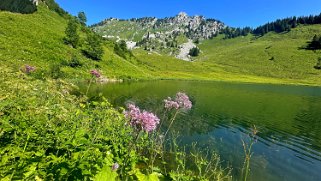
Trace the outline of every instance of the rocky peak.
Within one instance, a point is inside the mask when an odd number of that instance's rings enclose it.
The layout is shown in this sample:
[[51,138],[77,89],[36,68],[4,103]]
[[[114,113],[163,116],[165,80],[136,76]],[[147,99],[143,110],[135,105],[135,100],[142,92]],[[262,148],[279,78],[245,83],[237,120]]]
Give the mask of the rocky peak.
[[[214,19],[207,19],[203,16],[196,15],[194,16],[190,16],[184,12],[180,12],[179,14],[173,17],[160,18],[160,19],[153,17],[133,18],[129,20],[120,20],[114,21],[111,18],[92,26],[93,30],[105,37],[119,37],[127,42],[128,48],[135,48],[135,46],[141,47],[146,50],[153,51],[165,52],[171,55],[176,55],[178,58],[186,60],[191,59],[188,57],[189,49],[196,46],[193,42],[211,38],[218,34],[224,27],[224,24]],[[118,38],[112,38],[118,41]]]
[[184,12],[180,12],[176,17],[177,20],[181,20],[182,21],[190,19],[189,18],[188,14]]

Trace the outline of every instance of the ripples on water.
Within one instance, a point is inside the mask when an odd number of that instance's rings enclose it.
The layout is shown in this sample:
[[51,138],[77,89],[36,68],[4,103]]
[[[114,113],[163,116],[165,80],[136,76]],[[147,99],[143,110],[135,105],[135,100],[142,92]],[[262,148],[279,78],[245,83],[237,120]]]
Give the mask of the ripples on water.
[[142,82],[118,84],[111,84],[93,89],[92,95],[101,92],[116,106],[123,106],[128,101],[132,101],[144,108],[158,112],[161,108],[162,100],[168,96],[172,96],[179,91],[185,91],[191,98],[194,106],[191,111],[180,116],[174,126],[181,134],[181,144],[189,145],[193,142],[198,142],[199,146],[210,146],[222,156],[223,164],[232,166],[235,180],[238,180],[244,160],[244,154],[241,139],[246,139],[251,127],[256,124],[260,132],[258,133],[259,139],[253,148],[253,155],[251,161],[251,180],[287,180],[291,181],[312,180],[321,180],[321,87],[315,87],[241,84],[214,82],[158,81],[154,82]]

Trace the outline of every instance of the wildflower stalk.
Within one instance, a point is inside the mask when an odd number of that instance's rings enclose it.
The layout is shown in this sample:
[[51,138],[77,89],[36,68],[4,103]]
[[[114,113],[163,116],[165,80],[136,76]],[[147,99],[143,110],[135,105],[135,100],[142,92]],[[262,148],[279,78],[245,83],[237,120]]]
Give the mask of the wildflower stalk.
[[[130,156],[130,154],[134,147],[135,150],[136,148],[137,141],[139,137],[139,135],[140,135],[142,131],[141,131],[137,132],[137,133],[133,143],[131,144],[128,150],[128,154],[125,159],[123,165],[121,169],[121,175],[123,175],[124,171],[125,165],[127,165],[128,160]],[[127,178],[126,179],[127,181]]]
[[[162,123],[158,117],[152,113],[148,112],[144,110],[142,111],[137,107],[133,104],[127,104],[128,111],[124,111],[125,117],[129,119],[130,123],[134,130],[138,131],[138,133],[135,140],[129,149],[129,153],[124,161],[125,166],[127,164],[133,145],[136,146],[138,137],[140,132],[145,131],[149,134],[148,137],[151,138],[150,144],[149,155],[149,167],[148,172],[154,172],[154,165],[157,155],[162,155],[165,144],[166,137],[174,122],[180,110],[188,110],[192,108],[192,103],[189,98],[185,93],[179,92],[176,95],[175,99],[170,98],[164,99],[164,106],[165,110],[162,121],[164,121],[166,116],[167,112],[175,109],[176,111],[172,117],[169,121],[170,123],[164,135],[161,135],[161,129]],[[121,175],[124,171],[124,167],[121,168]],[[166,173],[166,168],[164,163],[164,168]],[[162,156],[163,160],[164,162],[164,158]],[[185,163],[182,164],[185,166]],[[151,132],[156,131],[153,133]]]
[[[177,109],[174,115],[170,121],[170,124],[165,133],[163,137],[164,138],[159,138],[160,140],[159,144],[161,148],[161,145],[162,147],[165,141],[166,136],[168,133],[179,111],[179,109]],[[151,161],[150,160],[151,167],[153,170],[153,166],[156,159],[158,153],[155,150],[154,152],[155,140],[153,140],[152,144],[152,148],[151,150],[155,153],[153,154],[152,155],[150,159]],[[159,126],[156,133],[156,140],[158,135],[160,136],[160,132],[162,123],[164,121],[162,121]],[[165,117],[165,112],[164,115]],[[156,147],[155,148],[156,150]]]
[[254,143],[252,140],[248,149],[247,146],[243,140],[242,141],[243,147],[244,149],[245,157],[243,169],[243,172],[245,172],[244,175],[244,181],[248,181],[247,180],[249,174],[250,168],[250,160],[252,155],[251,150]]
[[86,94],[86,97],[88,93],[91,85],[94,78],[93,76],[90,80],[89,84],[87,88],[85,96]]
[[91,70],[90,73],[92,76],[92,77],[89,84],[87,88],[86,95],[87,97],[88,92],[94,78],[100,78],[101,77],[101,73],[96,70]]
[[179,109],[177,109],[172,119],[171,120],[170,124],[167,130],[164,135],[164,141],[166,137],[166,136],[168,133],[173,123],[176,118],[177,115],[179,111]]
[[253,153],[252,152],[252,147],[255,142],[256,144],[257,139],[256,134],[259,132],[254,124],[251,134],[249,135],[250,137],[250,141],[249,145],[245,143],[243,139],[242,138],[242,143],[244,151],[245,157],[243,168],[243,172],[244,172],[243,176],[244,176],[243,180],[246,181],[247,181],[249,175],[250,169],[250,160]]
[[167,109],[166,108],[164,112],[161,120],[164,120],[162,121],[161,121],[158,127],[156,132],[157,134],[155,135],[159,135],[161,130],[162,125],[165,119],[167,111],[169,110]]

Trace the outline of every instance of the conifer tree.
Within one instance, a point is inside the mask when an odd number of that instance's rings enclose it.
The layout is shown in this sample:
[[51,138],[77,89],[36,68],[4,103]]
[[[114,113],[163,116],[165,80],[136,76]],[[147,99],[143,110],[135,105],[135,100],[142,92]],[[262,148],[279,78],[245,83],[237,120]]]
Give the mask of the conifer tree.
[[87,32],[86,45],[84,52],[87,56],[88,57],[94,60],[101,60],[104,53],[102,45],[102,43],[101,39],[98,35],[93,32],[89,32],[88,34]]
[[77,22],[73,17],[72,19],[70,19],[67,26],[65,31],[65,35],[66,35],[64,39],[65,43],[70,45],[74,48],[77,48],[79,41],[79,36],[77,31],[78,27]]
[[36,11],[37,11],[37,7],[32,1],[28,0],[0,0],[0,10],[10,11],[13,12],[27,14],[32,13]]
[[78,15],[78,17],[77,17],[79,21],[82,25],[86,26],[87,18],[84,12],[79,12]]

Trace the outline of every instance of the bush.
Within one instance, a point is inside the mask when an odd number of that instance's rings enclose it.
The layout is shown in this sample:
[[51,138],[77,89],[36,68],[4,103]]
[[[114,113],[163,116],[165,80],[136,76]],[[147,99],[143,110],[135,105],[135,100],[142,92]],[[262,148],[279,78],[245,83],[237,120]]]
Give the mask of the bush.
[[314,67],[314,68],[320,70],[321,68],[321,57],[319,58],[318,59],[317,63]]
[[81,67],[82,65],[82,64],[78,58],[77,56],[73,55],[71,59],[68,63],[68,66],[75,68],[76,67]]
[[[0,87],[5,91],[0,91],[0,123],[1,127],[0,132],[0,178],[4,180],[129,180],[157,180],[161,179],[176,180],[230,180],[229,172],[221,168],[219,159],[215,154],[208,163],[198,150],[187,154],[184,150],[179,150],[174,138],[174,150],[164,150],[162,145],[166,140],[166,135],[179,111],[185,111],[192,106],[186,94],[178,93],[175,99],[166,98],[164,110],[169,116],[160,121],[165,121],[163,125],[167,130],[162,139],[161,130],[155,126],[160,126],[157,118],[154,114],[144,111],[133,105],[128,107],[129,111],[126,118],[121,110],[116,110],[102,97],[95,97],[91,99],[81,96],[77,97],[70,94],[72,86],[60,80],[53,81],[49,79],[45,81],[32,80],[29,76],[22,76],[13,71],[6,71],[6,79],[0,82]],[[198,172],[191,170],[185,163],[192,162],[197,166]],[[162,161],[175,164],[173,168]],[[166,160],[155,160],[160,157]],[[165,171],[162,166],[167,167]]]
[[49,70],[49,76],[54,79],[63,78],[64,76],[64,74],[61,70],[61,66],[63,65],[59,64],[55,63],[55,64],[50,65]]
[[69,21],[65,31],[65,37],[64,39],[65,43],[70,45],[74,48],[76,48],[78,46],[79,40],[80,39],[78,34],[77,32],[78,26],[77,21],[73,18],[72,17]]
[[115,44],[114,48],[114,52],[119,56],[125,59],[127,59],[127,54],[129,57],[133,57],[134,56],[131,51],[127,49],[127,46],[125,41],[123,40],[119,41],[121,42]]
[[59,6],[55,1],[56,0],[46,0],[44,1],[46,5],[47,5],[50,10],[57,12],[60,16],[65,16],[69,14]]
[[315,35],[314,36],[307,46],[307,49],[312,50],[317,50],[321,49],[321,36]]
[[84,26],[86,26],[87,18],[84,12],[79,12],[77,18],[80,23]]
[[[29,82],[25,89],[6,89],[10,92],[14,90],[8,99],[1,101],[0,107],[1,117],[0,121],[1,129],[0,138],[1,142],[0,146],[1,150],[0,177],[5,180],[92,180],[96,175],[100,173],[103,167],[108,168],[104,172],[118,176],[116,171],[112,172],[111,168],[114,162],[127,154],[126,147],[129,143],[128,130],[124,125],[123,115],[111,108],[109,103],[105,101],[99,103],[95,102],[84,103],[79,99],[63,92],[70,90],[69,86],[59,82],[59,89],[57,89],[57,84],[52,82]],[[1,86],[6,87],[2,81]],[[0,96],[4,95],[1,91]],[[16,94],[20,95],[18,98]]]
[[30,74],[30,76],[31,76],[36,79],[41,80],[45,80],[46,78],[47,71],[46,73],[46,71],[41,69],[37,69],[37,70]]
[[194,57],[198,56],[200,52],[199,48],[195,47],[194,46],[191,50],[190,48],[189,55],[193,57]]
[[87,37],[86,41],[85,50],[83,51],[85,55],[89,58],[90,58],[94,60],[101,60],[103,56],[104,52],[103,50],[102,41],[100,36],[93,32],[89,32],[88,34],[87,32]]
[[10,11],[13,12],[27,14],[32,13],[38,10],[36,5],[31,2],[33,1],[27,0],[1,0],[0,3],[0,10]]

